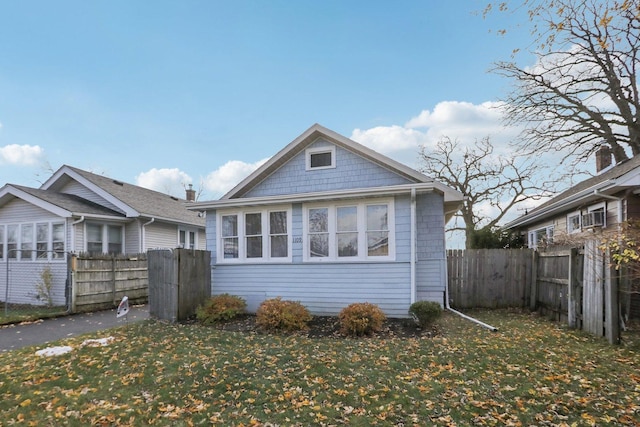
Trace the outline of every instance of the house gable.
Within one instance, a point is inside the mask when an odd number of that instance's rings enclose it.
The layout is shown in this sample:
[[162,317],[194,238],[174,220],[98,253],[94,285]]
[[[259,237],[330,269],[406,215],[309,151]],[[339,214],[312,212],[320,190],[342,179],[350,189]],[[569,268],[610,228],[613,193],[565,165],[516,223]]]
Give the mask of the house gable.
[[[415,182],[354,152],[330,142],[325,138],[320,137],[310,144],[301,149],[298,153],[251,189],[244,193],[243,197],[259,197],[341,190],[357,188],[377,187],[408,184]],[[309,158],[316,153],[326,153],[333,158],[334,165],[329,167],[309,168]]]

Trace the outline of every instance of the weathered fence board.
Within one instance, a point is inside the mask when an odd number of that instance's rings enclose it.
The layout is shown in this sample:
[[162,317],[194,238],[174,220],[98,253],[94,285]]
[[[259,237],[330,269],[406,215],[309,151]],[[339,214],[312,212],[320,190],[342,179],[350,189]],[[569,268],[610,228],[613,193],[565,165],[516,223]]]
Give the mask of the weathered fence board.
[[197,251],[185,249],[175,249],[173,250],[156,250],[148,251],[149,267],[149,302],[150,316],[173,322],[185,320],[194,315],[196,309],[211,293],[211,280],[210,251]]
[[124,295],[133,303],[146,302],[148,295],[148,281],[147,260],[144,254],[132,256],[106,257],[94,257],[83,255],[72,255],[69,260],[69,275],[71,282],[71,312],[85,312],[116,307]]
[[477,308],[522,307],[528,304],[531,286],[533,251],[526,249],[511,250],[507,249],[475,249],[470,250],[449,250],[447,254],[449,289],[449,297],[454,308]]

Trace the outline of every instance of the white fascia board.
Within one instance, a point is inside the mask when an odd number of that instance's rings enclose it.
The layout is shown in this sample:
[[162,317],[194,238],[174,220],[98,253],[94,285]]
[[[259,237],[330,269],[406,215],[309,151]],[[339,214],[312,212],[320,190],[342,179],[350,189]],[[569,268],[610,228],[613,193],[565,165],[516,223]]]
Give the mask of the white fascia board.
[[133,217],[139,217],[140,213],[103,189],[67,167],[63,166],[50,178],[41,186],[41,189],[47,189],[61,177],[66,174],[101,197],[125,212],[125,216],[130,218]]
[[9,194],[26,202],[52,213],[57,216],[62,217],[70,217],[73,215],[72,212],[50,203],[14,187],[7,184],[0,192],[0,198],[4,197]]
[[247,198],[227,199],[220,199],[215,201],[203,202],[197,202],[189,204],[187,208],[191,210],[210,210],[231,207],[271,205],[277,204],[348,199],[357,198],[378,197],[402,194],[410,194],[412,188],[415,188],[417,193],[437,192],[445,196],[445,202],[452,201],[446,199],[446,195],[437,183],[427,183],[407,184],[392,186],[355,189],[308,193],[279,195],[273,196]]

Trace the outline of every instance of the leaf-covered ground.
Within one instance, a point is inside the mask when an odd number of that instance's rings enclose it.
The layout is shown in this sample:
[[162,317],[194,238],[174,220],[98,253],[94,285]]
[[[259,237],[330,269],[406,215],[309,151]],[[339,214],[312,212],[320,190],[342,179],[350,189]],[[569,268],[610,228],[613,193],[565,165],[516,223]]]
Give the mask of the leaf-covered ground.
[[[36,347],[0,354],[0,425],[245,425],[334,425],[449,426],[484,425],[561,426],[640,425],[640,350],[636,342],[617,347],[530,314],[501,311],[473,312],[475,317],[500,329],[495,333],[447,312],[438,322],[436,336],[401,337],[390,335],[358,339],[302,335],[288,336],[224,330],[192,324],[173,325],[152,320],[57,343],[74,347],[72,352],[50,358],[35,356]],[[105,347],[79,346],[86,338],[99,338],[110,334],[116,339]]]

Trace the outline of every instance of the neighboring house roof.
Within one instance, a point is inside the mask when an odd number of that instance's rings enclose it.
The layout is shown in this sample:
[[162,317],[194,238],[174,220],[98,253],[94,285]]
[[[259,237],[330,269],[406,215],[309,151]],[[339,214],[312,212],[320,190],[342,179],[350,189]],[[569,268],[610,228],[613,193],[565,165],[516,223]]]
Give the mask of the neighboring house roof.
[[549,219],[564,212],[575,209],[586,204],[591,204],[604,199],[612,199],[612,195],[629,188],[640,187],[640,156],[636,156],[613,167],[598,175],[585,180],[573,186],[520,217],[503,226],[507,229],[519,228]]
[[185,208],[190,202],[162,193],[82,170],[65,164],[57,171],[42,185],[41,189],[56,192],[63,188],[71,180],[75,180],[103,198],[122,211],[126,217],[146,217],[169,222],[188,224],[204,228],[205,220],[196,212]]
[[[214,209],[226,207],[247,205],[258,205],[287,202],[302,202],[320,199],[326,200],[373,196],[383,194],[407,193],[414,189],[419,192],[437,191],[444,195],[445,203],[445,210],[449,217],[458,210],[463,198],[461,193],[413,169],[368,148],[318,124],[314,124],[217,201],[199,202],[188,205],[192,209]],[[341,147],[405,178],[412,184],[342,190],[326,191],[315,193],[308,193],[259,197],[243,197],[250,191],[290,160],[318,139],[322,138],[327,141]]]
[[16,185],[8,184],[0,190],[0,206],[14,198],[18,198],[39,204],[42,208],[55,213],[62,217],[82,216],[103,217],[125,217],[120,213],[75,195],[55,192]]

